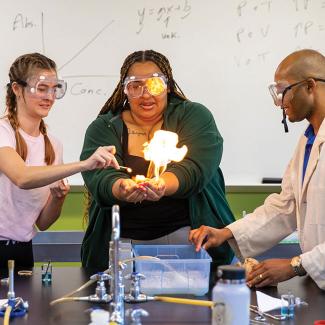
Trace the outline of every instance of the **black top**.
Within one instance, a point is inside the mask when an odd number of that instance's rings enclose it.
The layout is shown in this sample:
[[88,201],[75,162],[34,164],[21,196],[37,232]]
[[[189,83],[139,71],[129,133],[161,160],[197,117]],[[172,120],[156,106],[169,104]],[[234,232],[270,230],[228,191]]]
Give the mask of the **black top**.
[[218,278],[232,280],[238,280],[245,279],[245,270],[244,268],[232,265],[223,265],[225,266],[220,266],[218,267],[217,276]]
[[[155,239],[173,232],[182,227],[190,225],[188,203],[188,199],[176,199],[168,197],[162,197],[159,201],[155,202],[151,201],[144,201],[136,204],[132,203],[122,207],[120,207],[121,213],[121,237],[139,240],[148,240]],[[128,131],[126,126],[124,123],[123,128],[122,145],[125,165],[132,168],[131,176],[140,175],[146,175],[150,162],[141,157],[128,154]]]

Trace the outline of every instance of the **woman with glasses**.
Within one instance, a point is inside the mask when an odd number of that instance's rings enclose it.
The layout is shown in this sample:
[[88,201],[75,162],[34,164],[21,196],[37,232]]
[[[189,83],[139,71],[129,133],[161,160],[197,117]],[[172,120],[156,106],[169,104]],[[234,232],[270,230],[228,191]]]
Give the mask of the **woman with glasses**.
[[62,165],[62,144],[48,132],[43,119],[48,115],[56,99],[62,98],[66,90],[66,83],[58,78],[54,61],[38,53],[19,56],[10,68],[7,88],[5,116],[0,119],[0,267],[7,267],[7,260],[14,259],[17,267],[33,267],[32,239],[36,233],[36,229],[45,230],[56,221],[60,214],[64,200],[69,190],[69,186],[64,178],[77,172],[110,166],[119,167],[114,157],[115,148],[111,146],[99,148],[86,160]]
[[[100,171],[82,172],[88,191],[88,213],[87,218],[89,222],[82,246],[82,262],[84,266],[106,269],[108,264],[108,251],[111,229],[111,209],[114,204],[120,204],[121,222],[121,237],[137,244],[188,244],[188,233],[190,229],[206,223],[215,227],[223,227],[234,220],[233,216],[225,197],[224,179],[219,166],[221,160],[223,140],[218,131],[211,112],[202,105],[188,100],[175,82],[168,59],[163,55],[152,50],[134,52],[126,58],[121,68],[120,79],[113,93],[101,110],[97,119],[88,127],[81,156],[84,160],[93,153],[96,147],[110,143],[116,147],[116,157],[119,163],[132,168],[131,174],[110,168]],[[178,135],[180,147],[186,145],[189,150],[182,161],[169,163],[166,169],[158,179],[150,175],[149,161],[144,160],[144,144],[149,142],[158,130],[172,131]],[[230,263],[233,254],[227,243],[221,247],[209,251],[217,265]],[[133,178],[137,175],[144,175],[148,178],[140,184]]]

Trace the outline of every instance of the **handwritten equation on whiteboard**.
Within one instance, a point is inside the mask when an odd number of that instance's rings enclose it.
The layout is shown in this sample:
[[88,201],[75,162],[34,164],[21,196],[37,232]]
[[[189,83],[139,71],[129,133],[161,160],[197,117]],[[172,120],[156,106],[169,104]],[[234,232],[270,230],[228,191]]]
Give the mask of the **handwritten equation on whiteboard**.
[[[313,48],[312,44],[316,44],[313,39],[321,39],[325,37],[325,20],[320,18],[325,16],[325,0],[294,0],[290,1],[270,0],[245,0],[241,1],[237,1],[237,5],[233,9],[233,15],[237,22],[237,27],[233,39],[236,44],[238,49],[234,57],[235,65],[240,68],[254,64],[264,64],[277,48],[282,45],[273,42],[280,38],[285,38],[288,42],[292,42],[292,51],[304,48]],[[255,53],[251,54],[244,51],[251,46],[255,49]],[[290,13],[290,18],[294,18],[293,22],[287,22],[285,15],[288,15],[288,10]],[[254,19],[254,25],[251,24],[252,18],[257,17],[261,19]],[[319,13],[323,11],[323,15],[314,15],[315,12]],[[285,16],[280,16],[282,12]]]
[[184,0],[177,3],[169,4],[165,4],[164,6],[150,7],[142,7],[137,10],[138,20],[138,28],[135,34],[140,34],[146,27],[151,28],[152,24],[158,24],[161,28],[161,35],[162,39],[175,39],[180,37],[176,30],[171,30],[171,26],[172,22],[181,21],[187,18],[191,13],[192,8],[189,0]]
[[[255,65],[260,65],[270,62],[283,43],[288,52],[303,48],[312,48],[319,50],[323,46],[321,41],[325,35],[325,0],[247,0],[219,1],[211,0],[207,1],[193,0],[162,0],[160,1],[140,1],[135,4],[132,11],[132,24],[129,31],[132,35],[136,34],[144,38],[148,35],[155,35],[162,40],[176,40],[183,37],[185,33],[190,34],[192,23],[198,21],[202,22],[194,26],[199,35],[208,35],[207,44],[214,41],[220,35],[221,42],[228,41],[225,51],[229,51],[228,57],[232,61],[232,65],[238,68],[243,68]],[[50,28],[44,23],[45,15],[33,15],[20,12],[12,17],[11,30],[15,33],[23,32],[27,33],[35,29],[42,31],[35,37],[41,37],[42,52],[46,54],[46,38],[47,32],[44,28]],[[119,22],[120,16],[111,20],[103,21],[101,29],[94,30],[92,38],[81,40],[80,48],[76,49],[75,53],[67,53],[66,61],[59,68],[60,72],[72,62],[89,47],[99,43],[101,34],[112,32],[110,26],[115,22]],[[107,93],[103,87],[99,90],[91,85],[84,87],[78,83],[71,91],[71,95],[82,94],[102,95]],[[203,22],[199,17],[203,11],[205,15]],[[104,80],[102,75],[99,80]],[[108,80],[113,78],[109,75]]]

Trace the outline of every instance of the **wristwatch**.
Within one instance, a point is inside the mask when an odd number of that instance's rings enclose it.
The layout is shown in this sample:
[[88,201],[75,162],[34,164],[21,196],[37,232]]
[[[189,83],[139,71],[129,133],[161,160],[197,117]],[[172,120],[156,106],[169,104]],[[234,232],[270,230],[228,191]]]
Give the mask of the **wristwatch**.
[[293,269],[294,273],[299,276],[303,276],[307,274],[307,273],[302,264],[302,260],[300,256],[296,256],[292,258],[290,264]]

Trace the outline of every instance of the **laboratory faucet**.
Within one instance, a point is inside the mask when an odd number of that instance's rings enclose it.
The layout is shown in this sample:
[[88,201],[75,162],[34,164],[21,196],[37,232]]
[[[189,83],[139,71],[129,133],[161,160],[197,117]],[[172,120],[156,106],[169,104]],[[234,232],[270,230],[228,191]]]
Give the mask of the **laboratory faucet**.
[[109,254],[109,267],[111,271],[111,275],[110,292],[112,297],[112,301],[110,305],[110,321],[114,322],[120,325],[124,325],[124,287],[122,277],[122,267],[120,261],[119,255],[120,235],[120,211],[118,205],[114,205],[112,208],[112,229],[110,245]]

